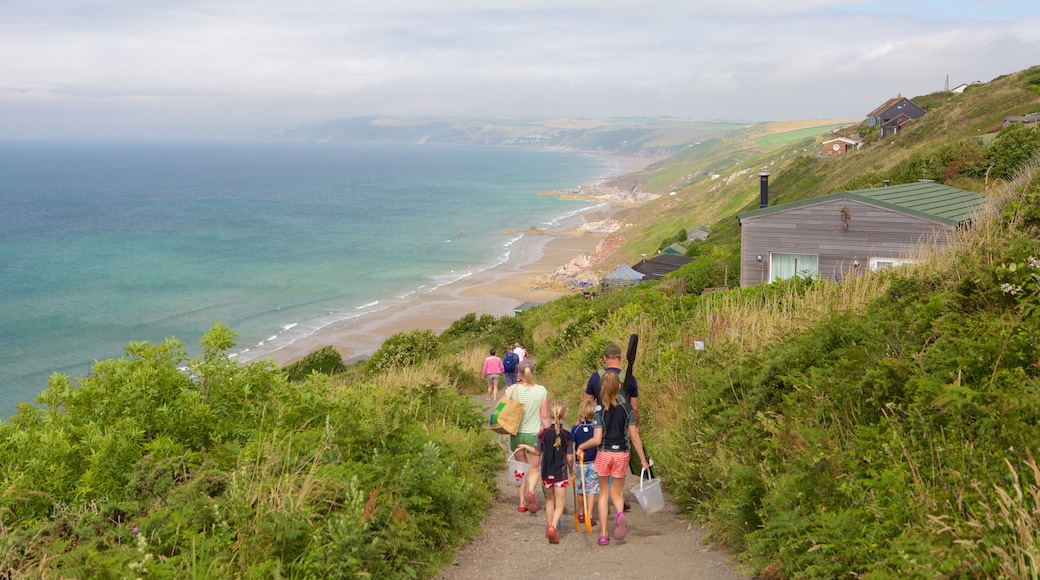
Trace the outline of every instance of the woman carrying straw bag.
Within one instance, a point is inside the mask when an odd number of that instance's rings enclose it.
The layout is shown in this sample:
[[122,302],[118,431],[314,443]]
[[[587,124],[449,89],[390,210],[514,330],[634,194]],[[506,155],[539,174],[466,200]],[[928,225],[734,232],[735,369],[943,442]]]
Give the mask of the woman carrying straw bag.
[[[499,402],[504,402],[512,397],[524,404],[523,414],[517,434],[510,436],[510,451],[516,451],[519,444],[525,444],[534,448],[537,444],[537,436],[540,430],[550,426],[548,407],[547,392],[545,387],[535,383],[533,361],[523,360],[517,365],[518,382],[506,389]],[[534,490],[541,484],[540,467],[537,462],[531,461],[522,449],[516,453],[516,460],[531,464],[524,481],[518,488],[519,499],[518,512],[537,513],[538,505]]]

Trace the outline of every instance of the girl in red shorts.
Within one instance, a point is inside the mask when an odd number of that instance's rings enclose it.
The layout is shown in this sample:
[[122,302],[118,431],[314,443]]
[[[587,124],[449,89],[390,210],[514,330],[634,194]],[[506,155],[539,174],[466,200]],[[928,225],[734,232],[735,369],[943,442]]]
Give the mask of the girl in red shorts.
[[627,534],[627,520],[624,510],[623,490],[625,477],[629,468],[630,449],[634,446],[644,469],[650,467],[644,454],[634,412],[624,398],[619,396],[620,382],[617,373],[605,373],[602,378],[602,396],[603,406],[597,409],[593,419],[594,433],[592,438],[576,447],[579,452],[596,447],[595,469],[600,479],[601,485],[610,478],[609,493],[600,492],[598,506],[600,529],[599,545],[608,546],[611,540],[607,533],[608,501],[613,502],[616,512],[614,535],[615,540],[622,540]]

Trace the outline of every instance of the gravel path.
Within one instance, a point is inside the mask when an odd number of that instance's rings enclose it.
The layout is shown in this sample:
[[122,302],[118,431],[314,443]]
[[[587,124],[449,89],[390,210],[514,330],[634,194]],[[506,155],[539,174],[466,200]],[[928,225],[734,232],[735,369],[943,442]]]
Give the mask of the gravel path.
[[[625,485],[626,496],[633,508],[627,513],[629,530],[627,537],[621,541],[612,540],[609,546],[598,546],[598,525],[591,534],[574,531],[572,493],[568,487],[567,504],[559,529],[560,543],[552,546],[545,538],[544,497],[539,493],[539,511],[535,514],[517,512],[517,489],[504,469],[497,473],[497,497],[484,522],[482,533],[459,551],[454,561],[436,578],[440,580],[484,580],[488,578],[560,578],[609,577],[723,580],[744,580],[749,577],[739,572],[730,554],[704,544],[705,532],[680,517],[681,510],[666,497],[665,509],[654,514],[644,514],[628,489],[638,484],[638,476],[628,475]],[[489,408],[483,397],[475,396],[474,401]],[[503,448],[507,447],[507,436],[501,436]]]

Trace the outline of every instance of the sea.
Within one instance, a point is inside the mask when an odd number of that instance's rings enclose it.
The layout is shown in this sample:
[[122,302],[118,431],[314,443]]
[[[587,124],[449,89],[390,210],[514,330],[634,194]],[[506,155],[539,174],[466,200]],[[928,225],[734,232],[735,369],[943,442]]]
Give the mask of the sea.
[[245,358],[307,336],[331,324],[379,314],[382,305],[450,284],[505,261],[525,229],[547,227],[592,208],[591,203],[542,194],[619,173],[607,159],[582,154],[514,149],[420,145],[301,143],[258,141],[148,142],[0,142],[0,417],[5,418],[45,389],[52,372],[82,378],[96,360],[122,357],[129,342],[181,340],[192,357],[200,353],[198,338],[219,320],[237,333],[235,355]]

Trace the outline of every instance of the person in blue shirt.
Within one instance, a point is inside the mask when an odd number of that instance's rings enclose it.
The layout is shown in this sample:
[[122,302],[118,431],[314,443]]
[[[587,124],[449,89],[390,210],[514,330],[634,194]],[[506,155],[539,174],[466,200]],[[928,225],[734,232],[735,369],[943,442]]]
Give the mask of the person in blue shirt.
[[[600,485],[599,478],[594,465],[597,449],[586,449],[575,457],[574,471],[576,478],[575,484],[578,497],[584,505],[584,509],[574,506],[579,512],[579,522],[584,523],[586,514],[590,519],[591,525],[597,525],[597,520],[593,515],[597,505],[597,497],[600,492]],[[594,436],[593,420],[596,406],[592,400],[586,399],[580,403],[578,413],[578,423],[571,430],[572,438],[576,446],[580,445]]]
[[621,394],[634,412],[636,423],[639,421],[638,384],[634,376],[628,382],[632,383],[626,392],[624,385],[625,381],[621,367],[622,352],[619,346],[615,344],[609,344],[605,347],[603,355],[604,368],[592,374],[588,379],[583,400],[595,400],[602,407],[601,386],[602,377],[606,373],[612,373],[619,376],[622,387]]
[[598,545],[605,546],[611,544],[607,532],[608,503],[613,503],[616,513],[614,529],[614,540],[623,540],[628,533],[627,518],[623,508],[623,488],[625,477],[629,469],[630,450],[634,450],[638,455],[642,469],[650,468],[645,456],[634,413],[631,407],[620,395],[620,382],[617,374],[607,372],[603,377],[601,393],[604,403],[596,412],[594,418],[594,437],[576,447],[576,452],[583,452],[587,449],[597,448],[595,468],[600,479],[610,478],[609,493],[600,493],[598,504],[601,532]]

